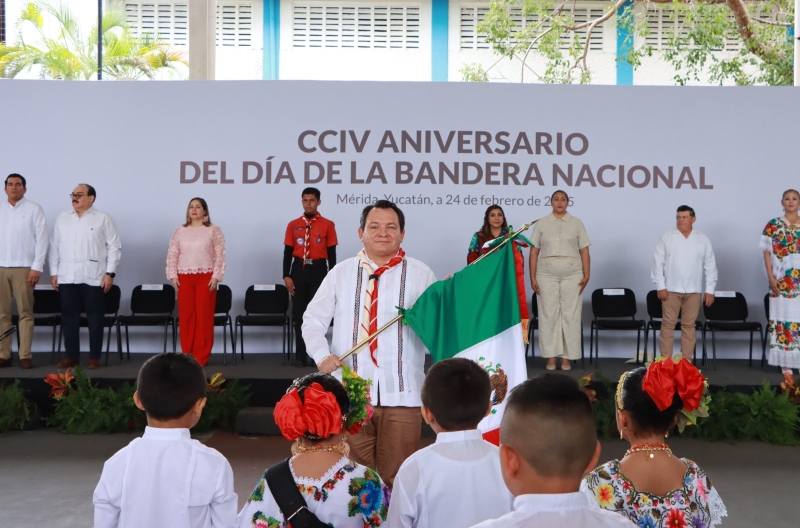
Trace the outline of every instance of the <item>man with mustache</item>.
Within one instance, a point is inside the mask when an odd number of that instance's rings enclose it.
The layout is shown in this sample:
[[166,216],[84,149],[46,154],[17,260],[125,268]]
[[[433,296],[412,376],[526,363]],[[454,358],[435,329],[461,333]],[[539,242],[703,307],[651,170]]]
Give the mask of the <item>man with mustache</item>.
[[50,242],[49,261],[52,286],[59,291],[62,310],[62,327],[65,340],[65,359],[57,365],[63,368],[80,364],[80,346],[79,339],[80,313],[85,313],[88,321],[90,348],[88,369],[99,368],[102,349],[104,308],[104,294],[112,287],[116,269],[120,259],[121,245],[113,219],[108,214],[93,208],[97,193],[91,185],[79,184],[70,195],[73,210],[63,212],[57,219]]

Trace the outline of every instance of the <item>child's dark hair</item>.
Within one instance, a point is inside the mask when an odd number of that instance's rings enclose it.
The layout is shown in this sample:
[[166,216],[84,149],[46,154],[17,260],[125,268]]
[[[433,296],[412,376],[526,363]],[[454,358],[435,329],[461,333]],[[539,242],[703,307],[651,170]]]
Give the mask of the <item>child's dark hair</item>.
[[624,380],[621,395],[624,411],[626,411],[633,422],[637,432],[647,432],[662,435],[674,425],[677,414],[683,407],[683,403],[677,391],[673,397],[671,406],[664,411],[660,411],[653,400],[642,388],[643,380],[647,370],[644,366],[629,372]]
[[[335,397],[340,409],[342,417],[346,417],[350,409],[350,401],[347,392],[341,382],[332,376],[321,372],[315,372],[297,380],[295,385],[298,390],[298,395],[302,403],[305,403],[304,395],[305,389],[314,383],[318,383],[326,392],[332,393]],[[317,441],[325,439],[306,432],[304,436],[313,441]]]
[[207,390],[207,382],[202,368],[192,355],[170,352],[157,355],[147,360],[140,369],[137,381],[137,390],[140,401],[148,416],[155,419],[164,421],[180,418],[190,411],[197,401],[205,397]]
[[429,409],[440,426],[447,431],[474,429],[485,416],[491,399],[491,388],[490,379],[486,371],[475,362],[464,358],[451,358],[439,362],[430,367],[422,385],[421,396],[423,405]]
[[590,400],[574,379],[564,375],[547,373],[525,381],[512,390],[507,401],[500,431],[500,441],[516,450],[539,475],[547,477],[580,478],[592,460],[597,444],[596,430]]

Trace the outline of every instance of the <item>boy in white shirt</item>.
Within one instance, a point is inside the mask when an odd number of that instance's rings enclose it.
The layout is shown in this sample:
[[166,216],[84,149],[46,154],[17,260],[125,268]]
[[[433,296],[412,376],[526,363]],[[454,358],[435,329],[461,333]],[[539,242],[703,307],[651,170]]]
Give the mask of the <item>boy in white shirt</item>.
[[590,400],[574,379],[564,375],[547,373],[526,381],[514,388],[508,398],[500,429],[500,456],[503,478],[508,488],[515,496],[513,511],[497,519],[481,522],[475,528],[546,527],[572,528],[587,527],[631,528],[635,526],[626,517],[601,509],[579,490],[583,475],[595,467],[600,453]]
[[172,528],[180,526],[190,528],[236,527],[238,501],[233,489],[233,474],[229,463],[219,452],[191,439],[189,431],[199,420],[206,402],[207,383],[202,368],[192,356],[166,352],[151,358],[140,369],[134,401],[137,407],[147,412],[148,425],[143,436],[134,440],[107,461],[93,496],[95,528]]
[[483,520],[503,515],[511,510],[513,498],[503,482],[499,462],[499,451],[497,447],[483,440],[478,424],[491,410],[491,389],[489,375],[474,361],[461,358],[453,358],[438,362],[429,369],[421,388],[422,417],[438,435],[434,444],[415,453],[405,460],[395,478],[387,521],[387,525],[393,528],[419,528],[434,527],[465,528]]

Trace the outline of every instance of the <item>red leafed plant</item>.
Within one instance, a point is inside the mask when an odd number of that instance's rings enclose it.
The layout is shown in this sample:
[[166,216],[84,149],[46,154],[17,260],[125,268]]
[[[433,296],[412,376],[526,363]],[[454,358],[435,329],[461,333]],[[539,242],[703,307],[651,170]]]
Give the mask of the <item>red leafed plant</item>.
[[797,405],[800,405],[800,380],[795,380],[790,372],[784,372],[784,381],[780,385],[783,393],[786,394],[790,401]]
[[590,388],[589,389],[589,384],[593,382],[591,373],[579,379],[579,384],[580,386],[588,396],[590,400],[590,402],[594,403],[598,401],[596,395],[596,391]]
[[48,384],[52,387],[49,396],[58,399],[64,396],[68,389],[71,383],[76,378],[70,372],[69,368],[63,373],[59,372],[58,374],[48,374],[44,380]]

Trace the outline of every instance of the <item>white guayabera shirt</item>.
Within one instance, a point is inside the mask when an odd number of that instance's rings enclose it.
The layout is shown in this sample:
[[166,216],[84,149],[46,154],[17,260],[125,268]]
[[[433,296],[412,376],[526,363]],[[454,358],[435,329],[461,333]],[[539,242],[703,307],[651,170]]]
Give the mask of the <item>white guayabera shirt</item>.
[[100,286],[105,273],[115,273],[120,260],[121,244],[114,221],[108,214],[91,207],[80,216],[73,210],[62,212],[56,221],[50,244],[49,263],[51,277],[57,275],[60,284],[86,284],[94,286]]
[[529,494],[516,497],[513,511],[497,519],[486,521],[478,524],[473,528],[534,528],[547,527],[570,528],[633,528],[637,526],[624,516],[601,509],[595,504],[591,502],[585,494],[579,491],[574,493],[558,494]]
[[392,528],[433,528],[437,527],[466,528],[485,520],[499,517],[511,511],[514,498],[504,484],[501,473],[498,447],[483,440],[481,431],[471,430],[439,433],[434,444],[418,451],[409,457],[400,468],[395,478],[389,509],[388,525]]
[[147,427],[144,434],[119,451],[105,463],[101,477],[93,495],[94,511],[94,528],[231,528],[237,525],[238,496],[233,492],[233,472],[226,458],[217,451],[191,438],[188,428],[168,429]]
[[[340,262],[328,273],[303,316],[302,334],[309,354],[319,364],[330,354],[341,356],[358,342],[360,325],[369,277],[363,270],[360,259],[356,257]],[[363,347],[357,354],[346,359],[345,363],[363,378],[373,380],[372,403],[389,407],[421,407],[420,391],[424,375],[424,363],[426,348],[411,328],[399,321],[396,325],[380,334],[377,339],[377,366],[373,363],[368,346]],[[436,278],[430,268],[416,259],[405,257],[401,263],[389,269],[380,276],[377,324],[379,328],[398,315],[398,306],[408,309]],[[332,343],[329,348],[326,333],[333,318],[334,322]],[[373,270],[379,267],[372,262]],[[340,376],[341,370],[334,374]]]
[[47,254],[48,243],[46,219],[43,211],[40,205],[23,198],[14,207],[5,199],[0,206],[0,229],[3,233],[0,237],[0,267],[28,267],[35,271],[42,272]]

